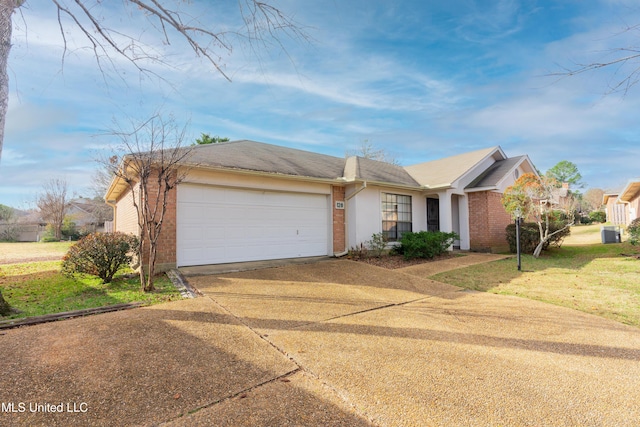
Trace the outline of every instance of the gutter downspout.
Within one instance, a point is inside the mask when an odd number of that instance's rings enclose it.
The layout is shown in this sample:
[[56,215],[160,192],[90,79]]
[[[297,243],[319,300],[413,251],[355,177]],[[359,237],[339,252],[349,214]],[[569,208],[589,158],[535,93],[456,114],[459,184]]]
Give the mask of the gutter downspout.
[[[350,200],[363,190],[367,188],[367,183],[368,182],[364,181],[361,187],[352,194],[346,197],[345,198],[345,215],[344,213],[345,221],[345,245],[347,240],[348,234],[348,201]],[[345,251],[338,253],[334,253],[333,257],[339,258],[344,256],[348,254],[349,250],[347,248]]]

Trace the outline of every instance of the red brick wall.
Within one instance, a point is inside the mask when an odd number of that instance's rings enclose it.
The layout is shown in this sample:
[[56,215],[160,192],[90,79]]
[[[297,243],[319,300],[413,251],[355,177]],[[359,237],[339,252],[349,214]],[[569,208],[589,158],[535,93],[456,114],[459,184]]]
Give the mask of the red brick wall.
[[334,186],[332,188],[333,234],[333,250],[335,254],[346,250],[345,227],[345,209],[336,209],[336,202],[341,201],[345,203],[345,187]]
[[[167,193],[166,210],[161,231],[158,240],[156,264],[156,271],[161,272],[175,267],[177,261],[176,246],[177,191],[175,187]],[[154,206],[158,182],[150,179],[148,186],[148,192],[150,199],[150,206]],[[145,254],[144,265],[149,261],[146,255],[147,251],[145,250]],[[162,197],[163,193],[161,190],[159,196]],[[159,209],[162,201],[160,200]]]
[[472,251],[493,252],[508,250],[508,244],[505,234],[505,228],[511,222],[511,218],[502,205],[501,200],[502,194],[488,191],[469,193],[469,207],[470,247]]

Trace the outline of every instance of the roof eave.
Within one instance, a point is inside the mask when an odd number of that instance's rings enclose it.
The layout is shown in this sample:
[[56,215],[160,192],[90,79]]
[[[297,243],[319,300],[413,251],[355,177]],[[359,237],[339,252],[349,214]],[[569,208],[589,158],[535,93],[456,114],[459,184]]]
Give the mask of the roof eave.
[[630,203],[633,199],[637,198],[637,197],[640,192],[640,179],[636,179],[634,180],[630,180],[627,185],[620,193],[618,197],[618,202],[626,203]]
[[365,184],[365,182],[367,186],[373,186],[393,188],[414,191],[422,191],[430,189],[428,186],[413,185],[409,184],[396,183],[363,179],[362,178],[348,179],[342,177],[337,180],[344,184]]
[[464,189],[465,193],[470,193],[486,191],[498,191],[498,186],[494,185],[490,186],[478,187],[470,188],[466,188]]
[[341,177],[331,178],[313,177],[298,175],[293,175],[281,173],[244,169],[227,167],[204,165],[183,164],[182,166],[188,168],[195,168],[203,170],[227,172],[245,175],[256,176],[260,176],[274,178],[279,178],[291,180],[311,182],[331,184],[344,184],[347,182]]

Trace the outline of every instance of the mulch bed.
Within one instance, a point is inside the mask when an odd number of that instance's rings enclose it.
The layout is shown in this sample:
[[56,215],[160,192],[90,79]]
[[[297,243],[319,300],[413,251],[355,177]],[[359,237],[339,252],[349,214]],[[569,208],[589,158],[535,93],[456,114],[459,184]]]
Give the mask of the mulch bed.
[[380,257],[371,256],[361,257],[354,257],[348,258],[354,261],[363,262],[372,265],[389,269],[397,269],[430,262],[434,262],[446,260],[458,257],[461,255],[455,254],[448,253],[435,257],[432,259],[426,259],[418,258],[409,260],[405,260],[402,255],[383,255]]

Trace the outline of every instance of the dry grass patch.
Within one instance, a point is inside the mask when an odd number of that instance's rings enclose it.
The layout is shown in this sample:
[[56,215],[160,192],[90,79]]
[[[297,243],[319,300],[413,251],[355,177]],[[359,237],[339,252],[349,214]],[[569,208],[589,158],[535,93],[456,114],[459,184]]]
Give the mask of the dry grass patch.
[[18,242],[14,243],[0,242],[0,264],[5,264],[25,262],[41,260],[60,260],[68,250],[71,245],[76,242],[51,242],[47,243],[33,242]]

